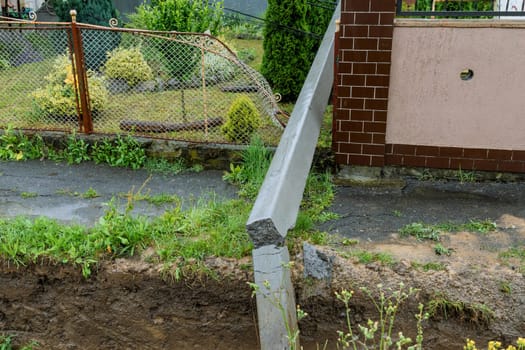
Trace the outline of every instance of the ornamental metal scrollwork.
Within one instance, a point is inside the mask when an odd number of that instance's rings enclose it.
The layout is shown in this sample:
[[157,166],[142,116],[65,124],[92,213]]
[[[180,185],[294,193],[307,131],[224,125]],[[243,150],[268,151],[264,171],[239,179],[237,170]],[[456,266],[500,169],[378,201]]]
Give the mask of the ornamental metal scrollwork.
[[29,11],[28,16],[29,20],[34,21],[38,20],[37,19],[37,15],[35,11]]

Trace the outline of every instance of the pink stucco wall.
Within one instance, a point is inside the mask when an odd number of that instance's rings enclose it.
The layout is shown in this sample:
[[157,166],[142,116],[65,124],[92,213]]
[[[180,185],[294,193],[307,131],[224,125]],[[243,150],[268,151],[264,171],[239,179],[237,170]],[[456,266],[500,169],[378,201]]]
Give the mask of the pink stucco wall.
[[[397,20],[394,28],[386,139],[387,144],[427,145],[436,146],[517,150],[525,150],[525,21],[502,21],[482,20],[478,21],[422,20]],[[471,69],[474,74],[472,79],[465,81],[459,78],[464,69]]]

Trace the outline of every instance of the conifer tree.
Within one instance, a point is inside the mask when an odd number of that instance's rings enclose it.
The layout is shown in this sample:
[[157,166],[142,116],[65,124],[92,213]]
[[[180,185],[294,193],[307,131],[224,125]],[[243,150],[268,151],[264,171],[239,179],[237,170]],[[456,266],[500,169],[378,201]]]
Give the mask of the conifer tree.
[[294,101],[298,96],[312,63],[333,12],[329,7],[324,4],[310,0],[269,0],[267,10],[264,37],[264,52],[261,70],[263,74],[272,86],[274,90],[282,95],[284,101]]
[[109,19],[117,17],[117,12],[113,5],[112,0],[54,0],[54,8],[57,15],[61,21],[71,21],[70,12],[71,8],[77,10],[77,22],[106,26],[109,26]]
[[310,61],[312,63],[314,59],[323,37],[327,29],[333,14],[335,7],[330,6],[328,2],[321,2],[319,1],[315,3],[311,1],[307,13],[306,18],[308,27],[310,32],[316,35],[316,37],[310,37],[309,43]]
[[261,71],[272,86],[274,90],[282,95],[284,101],[292,101],[297,98],[309,68],[308,62],[310,57],[307,46],[305,45],[307,28],[306,17],[307,5],[305,0],[269,0],[266,15],[266,21],[264,31],[264,51]]
[[[113,5],[112,0],[53,0],[55,12],[61,21],[71,22],[70,10],[74,9],[77,13],[77,22],[105,26],[109,26],[109,20],[112,18],[117,18],[117,12]],[[88,30],[84,30],[82,34],[86,64],[88,69],[96,70],[103,65],[107,58],[107,54],[120,44],[120,34],[115,32],[111,32]]]

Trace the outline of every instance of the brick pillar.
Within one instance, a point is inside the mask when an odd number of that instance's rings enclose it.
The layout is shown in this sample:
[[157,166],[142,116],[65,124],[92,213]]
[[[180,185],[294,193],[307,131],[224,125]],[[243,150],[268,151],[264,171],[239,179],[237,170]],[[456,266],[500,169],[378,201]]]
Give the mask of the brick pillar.
[[341,165],[380,166],[385,165],[385,141],[390,74],[393,25],[395,14],[395,0],[342,0],[339,49],[336,53],[338,61],[334,83],[337,91],[337,99],[334,108],[334,120],[333,147],[336,157],[336,162]]

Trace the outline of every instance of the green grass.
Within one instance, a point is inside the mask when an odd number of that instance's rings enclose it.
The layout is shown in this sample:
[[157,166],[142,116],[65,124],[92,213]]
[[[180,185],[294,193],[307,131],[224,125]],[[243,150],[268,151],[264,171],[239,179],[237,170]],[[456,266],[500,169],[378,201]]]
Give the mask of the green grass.
[[[16,349],[13,346],[12,339],[13,341],[13,336],[9,335],[4,335],[0,334],[0,350],[12,350]],[[39,344],[35,341],[31,341],[30,343],[25,345],[21,345],[21,346],[17,348],[20,350],[33,350],[39,347]]]
[[486,220],[470,220],[466,223],[449,223],[428,224],[420,222],[411,223],[406,225],[399,230],[401,237],[412,236],[420,240],[425,240],[440,241],[440,235],[444,232],[456,232],[463,231],[483,233],[487,233],[495,230],[497,227],[496,223],[488,219]]
[[[222,92],[219,86],[206,86],[206,92],[202,88],[184,89],[184,103],[182,99],[182,91],[165,91],[145,93],[137,93],[131,92],[111,95],[104,109],[94,116],[94,126],[95,132],[104,133],[118,133],[123,132],[119,125],[121,120],[142,121],[147,121],[177,124],[186,122],[203,121],[209,118],[225,117],[233,101],[239,94]],[[32,99],[32,93],[46,84],[45,76],[52,70],[54,58],[50,58],[45,61],[13,67],[0,71],[0,92],[4,98],[0,102],[0,122],[5,125],[9,124],[16,128],[49,129],[64,130],[73,132],[79,128],[75,117],[68,120],[37,115]],[[206,131],[200,130],[146,134],[150,136],[183,140],[207,142],[228,142],[217,126]],[[265,117],[259,132],[266,142],[274,145],[278,143],[282,130],[271,122],[269,118]],[[261,94],[255,93],[246,93],[256,104],[263,114]],[[256,40],[251,46],[262,46],[262,40]],[[230,84],[246,84],[246,81],[238,81],[232,80]],[[259,64],[256,58],[255,64]]]
[[434,246],[434,251],[436,254],[437,255],[442,255],[449,256],[452,254],[453,250],[453,249],[445,247],[440,243],[439,243]]
[[[328,105],[323,115],[323,119],[322,123],[319,137],[317,147],[322,148],[330,148],[332,144],[332,131],[333,109],[333,105]],[[291,115],[292,112],[295,106],[293,103],[280,103],[279,106],[281,110]]]
[[0,101],[0,118],[5,124],[18,120],[22,117],[30,118],[32,111],[32,104],[30,96],[31,92],[39,88],[44,86],[46,82],[44,78],[52,68],[53,64],[53,59],[48,59],[41,62],[26,64],[16,67],[12,67],[4,70],[0,70],[0,93],[3,97]]
[[182,211],[180,204],[160,217],[151,219],[131,216],[128,212],[119,212],[114,204],[93,228],[89,229],[78,225],[63,225],[54,220],[42,217],[32,220],[22,217],[0,220],[0,256],[8,261],[17,265],[24,265],[37,262],[41,259],[50,259],[58,263],[71,263],[79,266],[86,277],[90,275],[94,265],[101,259],[130,256],[148,246],[152,246],[157,253],[159,262],[172,262],[178,259],[185,261],[192,259],[202,260],[210,256],[220,256],[240,258],[250,253],[252,245],[244,228],[251,205],[243,200],[234,200],[219,202],[215,198],[198,203],[189,209]]
[[518,246],[516,247],[512,247],[505,251],[500,253],[499,256],[505,263],[509,265],[516,266],[517,264],[517,269],[520,273],[525,274],[525,246]]
[[476,324],[489,324],[494,318],[494,311],[486,305],[477,303],[467,303],[460,300],[454,300],[442,294],[437,294],[427,303],[426,310],[431,318],[436,319],[442,318],[446,320],[450,318],[458,318],[469,321]]
[[[90,275],[96,263],[102,259],[131,256],[147,247],[153,247],[156,253],[153,259],[165,263],[196,261],[197,265],[207,257],[216,256],[239,258],[250,254],[252,245],[245,228],[254,199],[269,166],[271,154],[260,140],[255,139],[243,153],[241,165],[232,166],[233,172],[226,174],[225,178],[239,186],[240,199],[220,201],[212,194],[184,205],[182,199],[174,195],[161,194],[153,196],[142,193],[144,185],[135,192],[131,191],[125,195],[126,209],[119,212],[116,198],[111,201],[105,214],[93,228],[76,225],[66,225],[45,217],[32,220],[22,217],[11,219],[0,219],[0,257],[17,265],[36,263],[44,259],[60,263],[70,263],[80,267],[86,277]],[[335,217],[324,210],[332,203],[334,192],[330,174],[311,174],[308,178],[300,216],[304,222],[299,222],[291,235],[291,241],[307,239],[316,244],[325,244],[328,238],[327,234],[313,230],[314,223]],[[134,203],[140,199],[155,204],[171,203],[172,208],[159,217],[149,218],[131,215]],[[62,194],[92,198],[98,196],[97,190],[90,188],[83,194],[64,189],[57,191]],[[85,149],[81,146],[72,148]]]
[[371,252],[367,250],[361,249],[352,249],[344,252],[340,252],[341,256],[348,258],[352,258],[357,259],[358,262],[364,264],[369,264],[375,262],[379,263],[386,266],[393,266],[396,262],[393,256],[387,253],[382,252],[376,253],[378,252]]
[[226,37],[226,41],[227,45],[234,49],[238,53],[243,50],[247,50],[253,53],[254,57],[252,61],[247,62],[247,65],[260,72],[264,50],[263,49],[263,40],[259,39],[241,39],[235,38],[228,34],[224,37]]
[[100,197],[100,196],[96,190],[90,187],[87,191],[82,194],[82,198],[88,199],[92,199],[95,198]]
[[446,266],[442,263],[436,262],[430,262],[423,264],[415,262],[411,262],[411,266],[412,266],[417,269],[420,269],[426,272],[431,271],[442,271],[446,270]]

